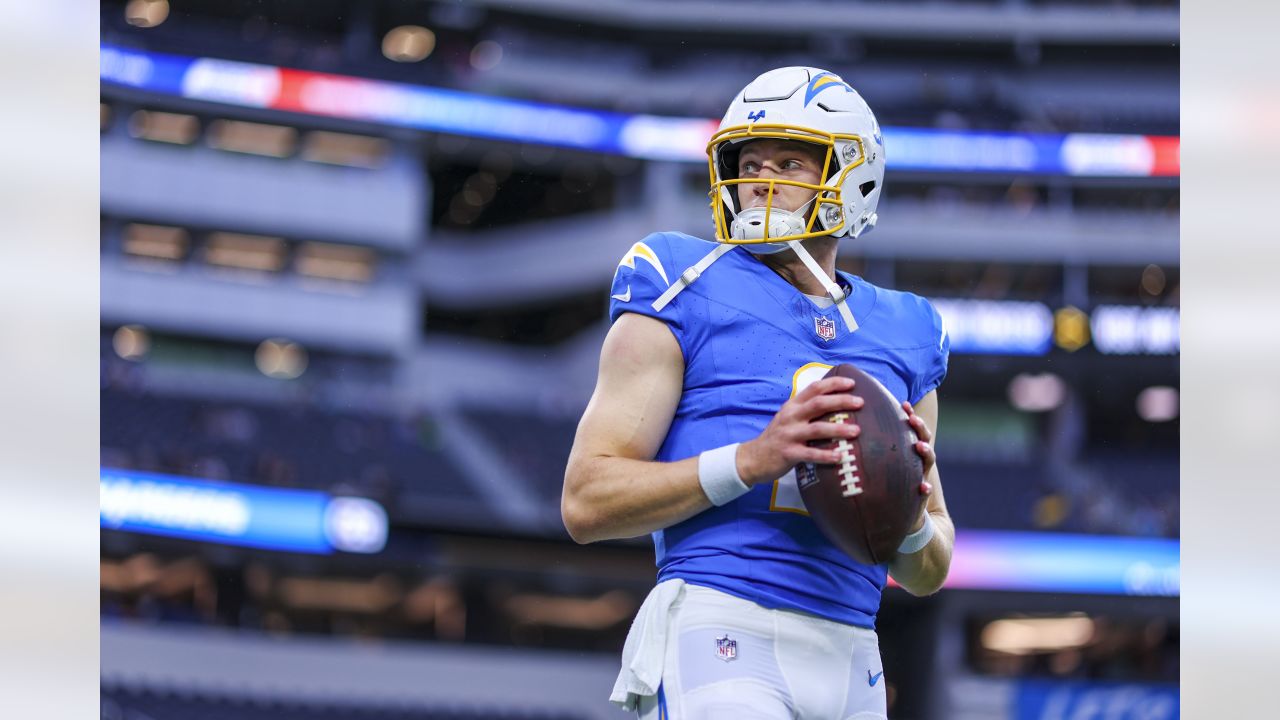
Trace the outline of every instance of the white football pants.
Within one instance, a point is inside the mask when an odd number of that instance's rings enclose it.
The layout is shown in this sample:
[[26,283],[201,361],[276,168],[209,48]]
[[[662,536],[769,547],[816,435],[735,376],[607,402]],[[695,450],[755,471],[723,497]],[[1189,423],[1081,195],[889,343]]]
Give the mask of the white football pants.
[[873,631],[787,610],[772,610],[709,588],[687,585],[682,596],[672,605],[660,694],[641,698],[637,714],[641,720],[884,720],[887,716],[885,687],[877,636]]

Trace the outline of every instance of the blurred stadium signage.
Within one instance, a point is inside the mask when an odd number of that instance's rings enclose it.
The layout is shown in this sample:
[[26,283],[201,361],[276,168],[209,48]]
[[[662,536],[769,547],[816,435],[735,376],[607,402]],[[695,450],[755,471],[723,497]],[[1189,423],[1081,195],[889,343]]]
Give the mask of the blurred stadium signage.
[[1026,532],[963,530],[957,532],[955,552],[946,587],[962,589],[1175,597],[1180,594],[1180,546],[1176,539]]
[[1174,720],[1180,717],[1179,689],[1175,686],[1106,682],[1058,682],[1042,680],[1017,681],[1014,697],[1016,711],[1010,715],[1017,720],[1037,720],[1065,718],[1105,718],[1119,720]]
[[100,526],[109,529],[292,552],[327,554],[335,552],[376,553],[384,547],[387,536],[387,514],[377,502],[362,498],[336,497],[317,491],[278,489],[104,468],[100,472]]
[[1099,305],[1090,314],[1073,307],[1061,308],[1056,313],[1043,303],[1032,302],[929,298],[944,320],[951,343],[951,352],[967,354],[1046,355],[1055,343],[1065,350],[1074,351],[1092,342],[1100,353],[1115,355],[1174,355],[1180,352],[1180,312],[1178,308],[1117,305]]
[[988,677],[970,677],[950,680],[951,717],[980,717],[996,720],[1175,720],[1180,717],[1179,689],[1176,685],[1134,682],[1033,679],[999,679]]
[[1089,328],[1089,318],[1082,310],[1071,306],[1058,309],[1054,314],[1054,342],[1061,348],[1069,352],[1073,352],[1085,346],[1090,341]]
[[942,317],[951,342],[951,350],[958,353],[981,354],[1042,355],[1048,352],[1052,343],[1054,330],[1054,315],[1046,305],[1035,302],[940,299],[930,299]]
[[[705,162],[705,145],[717,126],[716,119],[632,115],[546,104],[429,87],[224,60],[181,56],[127,49],[103,43],[100,47],[100,77],[103,82],[169,95],[247,107],[266,108],[463,135],[563,146],[650,160]],[[1180,172],[1180,138],[1139,135],[1003,133],[884,127],[889,168],[949,172],[985,172],[1128,177],[1177,176]]]
[[1095,308],[1092,314],[1091,327],[1094,343],[1100,352],[1108,354],[1177,354],[1180,349],[1180,312],[1178,308],[1105,305]]

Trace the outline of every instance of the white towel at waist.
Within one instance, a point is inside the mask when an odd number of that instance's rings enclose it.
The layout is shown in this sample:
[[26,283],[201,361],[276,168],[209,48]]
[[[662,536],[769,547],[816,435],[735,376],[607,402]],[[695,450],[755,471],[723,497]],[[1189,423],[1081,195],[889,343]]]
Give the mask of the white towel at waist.
[[627,710],[635,710],[641,697],[656,695],[661,681],[668,637],[670,607],[682,596],[685,583],[680,579],[671,579],[656,585],[641,605],[633,622],[625,642],[622,657],[622,666],[609,700]]

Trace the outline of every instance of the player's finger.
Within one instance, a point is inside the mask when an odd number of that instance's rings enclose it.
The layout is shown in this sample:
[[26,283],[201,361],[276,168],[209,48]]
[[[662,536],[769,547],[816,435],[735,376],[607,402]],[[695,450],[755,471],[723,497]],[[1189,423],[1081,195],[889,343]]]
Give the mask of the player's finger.
[[795,457],[800,462],[807,462],[817,464],[838,464],[841,460],[843,453],[837,449],[827,449],[815,448],[807,446],[801,446],[798,450]]
[[850,423],[826,422],[812,422],[798,428],[797,435],[797,440],[803,442],[815,440],[831,440],[843,438],[856,438],[860,433],[860,426]]
[[922,481],[919,486],[919,491],[921,495],[926,496],[930,495],[932,491],[932,485],[926,481]]
[[799,414],[807,420],[836,411],[848,411],[857,410],[863,407],[865,401],[862,397],[846,393],[838,393],[839,394],[821,395],[808,399],[797,408]]
[[807,386],[795,396],[795,400],[802,402],[814,397],[825,394],[847,392],[854,387],[855,382],[852,378],[840,377],[831,377],[822,379]]
[[932,433],[925,422],[918,415],[912,415],[908,418],[908,422],[921,440],[925,442],[931,442],[933,437]]
[[913,416],[914,412],[912,404],[908,401],[902,401],[901,406],[908,415],[909,416]]
[[916,451],[922,458],[924,460],[927,467],[936,462],[936,457],[933,449],[930,443],[921,441],[916,443],[914,447]]

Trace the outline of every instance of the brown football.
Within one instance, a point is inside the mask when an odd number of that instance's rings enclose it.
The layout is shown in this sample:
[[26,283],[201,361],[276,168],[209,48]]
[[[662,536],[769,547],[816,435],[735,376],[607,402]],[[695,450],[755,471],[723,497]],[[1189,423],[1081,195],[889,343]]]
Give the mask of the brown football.
[[853,365],[841,364],[831,369],[826,377],[842,376],[854,379],[855,386],[850,393],[863,397],[865,403],[859,411],[831,413],[820,420],[856,424],[862,428],[857,439],[813,442],[813,446],[844,450],[844,460],[838,464],[802,464],[797,467],[797,479],[806,508],[820,529],[831,542],[859,562],[872,565],[889,562],[920,515],[925,498],[918,490],[923,474],[923,461],[913,448],[917,439],[898,400],[877,380]]

